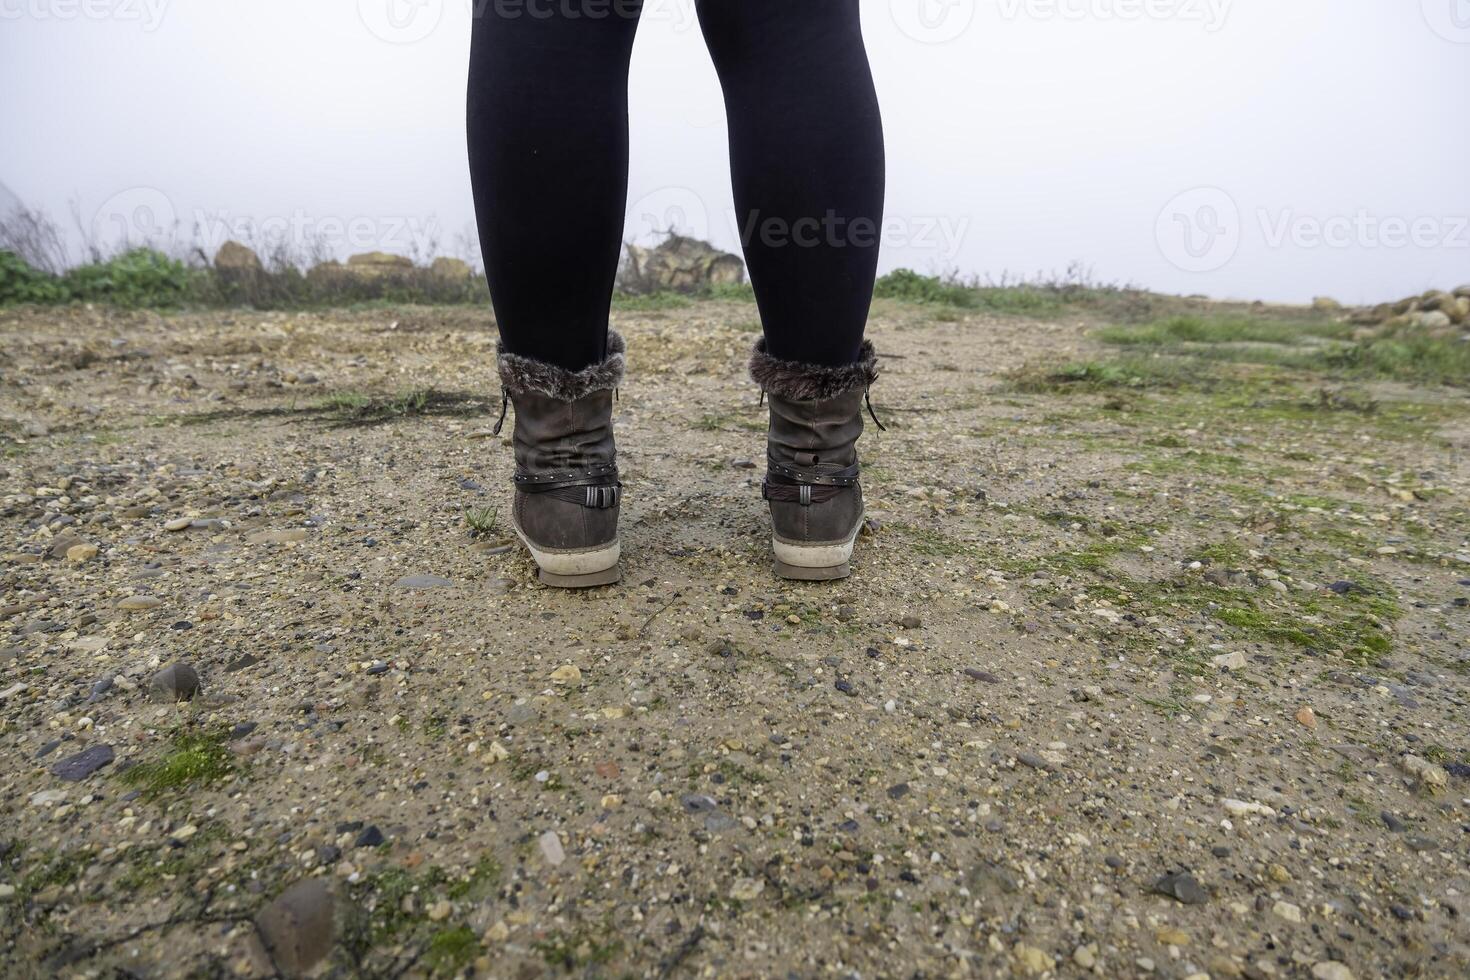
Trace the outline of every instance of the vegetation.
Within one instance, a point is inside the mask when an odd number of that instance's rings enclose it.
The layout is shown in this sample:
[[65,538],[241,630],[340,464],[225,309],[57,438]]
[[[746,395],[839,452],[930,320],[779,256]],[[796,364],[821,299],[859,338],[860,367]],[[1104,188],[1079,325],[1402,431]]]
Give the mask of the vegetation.
[[222,730],[207,733],[181,732],[174,737],[171,750],[160,760],[140,763],[126,770],[120,777],[124,783],[140,788],[147,797],[157,797],[186,787],[212,784],[226,777],[234,770],[233,756],[225,745],[227,733]]

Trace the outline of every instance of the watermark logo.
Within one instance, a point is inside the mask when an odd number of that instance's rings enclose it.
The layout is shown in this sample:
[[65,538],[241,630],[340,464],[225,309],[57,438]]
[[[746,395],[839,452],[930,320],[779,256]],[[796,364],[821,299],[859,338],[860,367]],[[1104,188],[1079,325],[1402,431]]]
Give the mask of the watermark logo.
[[1352,214],[1331,215],[1326,217],[1298,213],[1291,208],[1275,211],[1260,207],[1256,216],[1265,243],[1269,248],[1328,249],[1470,249],[1470,216],[1385,216],[1361,209]]
[[1242,229],[1240,211],[1234,199],[1223,190],[1213,187],[1202,187],[1186,191],[1173,198],[1158,215],[1155,231],[1157,243],[1163,255],[1178,268],[1191,272],[1210,272],[1222,268],[1232,260],[1240,246]]
[[889,0],[891,17],[901,32],[913,40],[927,44],[942,44],[956,39],[968,30],[976,16],[976,0]]
[[28,20],[69,22],[78,20],[131,22],[140,24],[145,32],[150,33],[158,29],[164,18],[170,0],[0,0],[0,20]]
[[1270,250],[1397,250],[1409,248],[1423,250],[1470,249],[1470,215],[1383,215],[1365,209],[1328,215],[1303,213],[1291,207],[1258,207],[1245,218],[1233,197],[1217,187],[1190,189],[1172,199],[1159,215],[1156,225],[1156,240],[1163,256],[1176,267],[1187,272],[1211,272],[1221,269],[1234,258],[1246,237]]
[[1001,17],[1006,20],[1028,19],[1033,20],[1096,21],[1103,22],[1170,21],[1201,24],[1208,33],[1216,32],[1224,26],[1233,0],[999,0]]
[[671,186],[658,189],[642,196],[628,208],[623,240],[635,244],[652,245],[661,241],[670,233],[708,241],[710,229],[709,211],[703,199],[691,188]]
[[1423,16],[1432,30],[1444,39],[1457,43],[1470,44],[1470,0],[1420,0]]
[[177,233],[178,216],[175,206],[168,196],[154,187],[133,187],[115,194],[102,204],[94,214],[90,230],[94,244],[114,243],[126,248],[148,246],[152,247],[163,246],[170,242]]
[[412,44],[423,40],[433,33],[443,18],[444,0],[358,0],[359,17],[370,32],[383,41],[395,44]]

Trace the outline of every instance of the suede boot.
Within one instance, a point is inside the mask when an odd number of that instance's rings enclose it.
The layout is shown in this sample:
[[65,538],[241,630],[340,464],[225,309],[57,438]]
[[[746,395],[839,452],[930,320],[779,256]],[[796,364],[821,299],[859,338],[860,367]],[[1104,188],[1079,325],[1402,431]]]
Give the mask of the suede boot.
[[876,376],[876,355],[870,342],[864,342],[857,363],[834,367],[780,360],[767,354],[764,339],[757,342],[749,370],[769,401],[768,468],[762,491],[771,511],[776,574],[791,579],[816,581],[842,578],[850,574],[849,562],[864,516],[856,443],[863,431],[862,407]]
[[606,360],[577,372],[503,351],[497,357],[504,399],[515,406],[514,447],[516,464],[512,521],[515,532],[530,551],[544,584],[565,588],[584,588],[612,583],[620,579],[618,527],[621,493],[612,424],[613,393],[621,385],[625,367],[625,343],[619,334],[610,331]]

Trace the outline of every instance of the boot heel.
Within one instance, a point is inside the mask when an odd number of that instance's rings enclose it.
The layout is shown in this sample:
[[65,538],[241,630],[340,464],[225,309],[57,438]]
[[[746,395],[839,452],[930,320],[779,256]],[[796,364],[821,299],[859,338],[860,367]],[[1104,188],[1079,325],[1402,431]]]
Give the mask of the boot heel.
[[775,574],[788,580],[805,581],[828,581],[846,578],[851,574],[849,562],[827,567],[808,567],[791,565],[776,558],[774,565]]
[[621,580],[621,564],[616,564],[611,567],[598,572],[576,575],[566,575],[549,572],[544,569],[538,569],[538,576],[541,582],[548,586],[566,589],[583,589],[613,584]]

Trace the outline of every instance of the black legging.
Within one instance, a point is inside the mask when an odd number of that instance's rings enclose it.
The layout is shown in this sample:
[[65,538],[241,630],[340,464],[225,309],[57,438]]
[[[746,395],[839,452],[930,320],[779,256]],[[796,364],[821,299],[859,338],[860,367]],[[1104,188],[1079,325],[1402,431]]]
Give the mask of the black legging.
[[[468,142],[483,260],[503,342],[509,351],[576,370],[605,357],[609,307],[620,253],[628,179],[627,76],[642,0],[476,0],[468,91]],[[857,359],[871,300],[882,220],[884,169],[881,120],[860,27],[859,0],[697,0],[700,23],[725,93],[736,215],[771,355],[818,364],[846,364]]]

